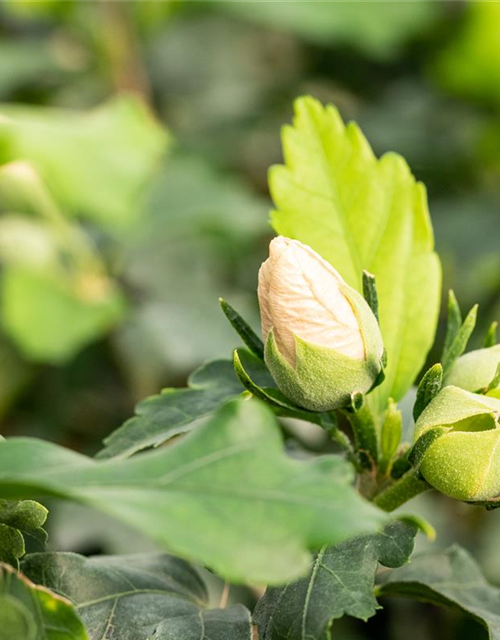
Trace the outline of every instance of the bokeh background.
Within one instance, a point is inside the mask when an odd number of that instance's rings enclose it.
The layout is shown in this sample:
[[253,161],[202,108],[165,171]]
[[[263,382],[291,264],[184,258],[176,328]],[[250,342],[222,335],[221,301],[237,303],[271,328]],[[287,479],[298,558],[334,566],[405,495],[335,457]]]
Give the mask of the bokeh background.
[[[427,185],[437,244],[444,266],[444,291],[453,287],[464,310],[479,301],[480,317],[476,345],[491,321],[500,318],[500,2],[491,1],[343,2],[213,2],[38,0],[2,0],[0,12],[0,433],[42,437],[91,454],[99,449],[103,438],[132,414],[136,401],[165,387],[183,385],[190,371],[206,359],[228,356],[236,340],[218,308],[218,296],[225,297],[257,326],[256,287],[258,266],[265,257],[269,238],[267,168],[281,159],[279,128],[291,119],[293,98],[304,93],[337,105],[345,119],[358,121],[378,155],[392,149],[404,155],[416,176]],[[500,513],[488,513],[432,495],[415,500],[415,509],[428,516],[439,532],[434,546],[445,546],[457,540],[477,556],[490,579],[500,585]],[[348,640],[371,638],[486,638],[474,623],[420,604],[391,601],[369,625],[338,623],[338,637]],[[73,507],[54,506],[51,517],[52,547],[89,553],[132,551],[152,544],[98,516]],[[322,449],[322,434],[301,431],[301,448]],[[252,602],[253,592],[234,588],[231,596]]]

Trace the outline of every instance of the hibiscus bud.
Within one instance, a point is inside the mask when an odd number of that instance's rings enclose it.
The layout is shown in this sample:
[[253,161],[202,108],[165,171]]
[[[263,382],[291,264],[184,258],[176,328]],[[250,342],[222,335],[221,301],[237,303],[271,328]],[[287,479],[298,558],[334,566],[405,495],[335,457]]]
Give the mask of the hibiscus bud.
[[363,297],[346,283],[337,271],[311,248],[297,241],[279,236],[270,243],[270,255],[260,268],[258,291],[261,315],[262,333],[265,344],[265,361],[280,390],[299,406],[316,411],[329,411],[347,405],[353,393],[367,393],[373,385],[382,368],[383,344],[377,320]]
[[447,386],[430,402],[417,421],[415,429],[415,439],[417,440],[435,428],[438,437],[429,440],[431,443],[423,453],[419,468],[420,473],[431,486],[451,497],[469,502],[492,500],[500,495],[500,399],[469,392],[454,386]]
[[[469,391],[476,392],[488,388],[495,376],[497,369],[500,364],[500,344],[488,348],[484,348],[469,352],[457,359],[445,379],[445,384],[456,386]],[[500,397],[500,387],[496,385],[488,394],[496,397]]]

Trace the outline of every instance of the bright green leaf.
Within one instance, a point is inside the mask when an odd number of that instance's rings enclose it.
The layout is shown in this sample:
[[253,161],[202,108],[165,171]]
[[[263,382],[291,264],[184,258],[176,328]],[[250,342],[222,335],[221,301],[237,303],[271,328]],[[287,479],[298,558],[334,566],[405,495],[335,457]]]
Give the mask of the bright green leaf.
[[35,585],[22,574],[15,571],[7,565],[0,564],[0,640],[90,640],[74,607],[69,601],[45,588]]
[[416,555],[410,564],[384,575],[379,590],[379,595],[402,595],[436,604],[441,606],[457,608],[470,615],[487,628],[491,640],[500,640],[500,613],[498,604],[500,600],[500,589],[489,585],[477,564],[465,550],[455,545],[446,551]]
[[96,507],[142,530],[181,556],[202,562],[230,580],[276,584],[299,576],[306,571],[310,558],[308,550],[339,542],[354,535],[374,531],[387,517],[356,493],[352,486],[353,471],[350,465],[337,456],[326,456],[310,461],[293,460],[284,454],[281,433],[270,410],[256,400],[236,400],[228,403],[207,423],[172,446],[130,458],[98,462],[55,445],[33,439],[12,439],[0,443],[0,491],[7,497],[18,499],[37,493],[65,497]]
[[500,107],[500,42],[498,35],[500,28],[500,5],[496,2],[471,2],[466,5],[465,21],[455,37],[439,56],[435,65],[434,73],[438,81],[447,89],[454,93]]
[[357,537],[335,546],[322,549],[312,563],[308,576],[284,587],[269,589],[258,604],[254,617],[259,630],[259,640],[323,640],[331,638],[330,631],[332,621],[345,615],[349,615],[366,620],[380,608],[373,594],[373,589],[378,563],[388,567],[398,567],[407,562],[413,550],[414,540],[417,530],[415,526],[396,521],[390,524],[379,534]]
[[33,581],[55,590],[73,603],[86,627],[91,640],[246,640],[251,637],[251,623],[249,611],[241,605],[220,609],[209,610],[206,586],[196,571],[184,561],[169,555],[161,554],[85,557],[71,553],[30,554],[23,562],[22,571]]
[[279,234],[300,240],[317,251],[337,269],[350,285],[362,292],[362,270],[367,270],[376,276],[380,322],[388,359],[385,381],[371,394],[378,397],[381,410],[389,396],[398,401],[412,385],[423,364],[434,337],[439,308],[441,272],[439,260],[433,249],[434,243],[425,190],[422,184],[416,182],[403,158],[393,153],[386,154],[378,161],[358,127],[353,123],[345,126],[334,106],[324,108],[316,100],[306,97],[296,101],[294,125],[283,130],[283,145],[286,166],[274,166],[270,173],[270,188],[277,209],[272,215],[273,226]]

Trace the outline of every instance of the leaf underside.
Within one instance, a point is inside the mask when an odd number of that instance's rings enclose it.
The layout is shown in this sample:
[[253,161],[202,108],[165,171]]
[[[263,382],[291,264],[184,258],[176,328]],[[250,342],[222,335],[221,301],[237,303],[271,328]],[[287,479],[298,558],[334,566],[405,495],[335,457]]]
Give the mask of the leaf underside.
[[308,461],[295,460],[285,455],[280,431],[272,412],[259,401],[242,399],[229,402],[209,421],[173,445],[137,455],[132,458],[96,461],[47,442],[25,438],[11,439],[0,443],[0,493],[14,499],[28,497],[34,493],[64,497],[98,508],[142,530],[179,555],[206,564],[229,580],[276,584],[298,577],[306,571],[310,560],[309,550],[336,543],[357,534],[372,532],[385,522],[387,516],[359,496],[352,486],[353,476],[352,467],[338,456],[326,456]]

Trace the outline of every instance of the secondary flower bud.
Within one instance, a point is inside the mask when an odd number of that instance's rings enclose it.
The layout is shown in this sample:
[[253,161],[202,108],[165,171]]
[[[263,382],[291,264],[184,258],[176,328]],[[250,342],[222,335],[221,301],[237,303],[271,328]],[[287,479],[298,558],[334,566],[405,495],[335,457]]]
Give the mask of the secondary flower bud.
[[[450,371],[445,380],[445,384],[453,385],[469,391],[476,392],[488,387],[496,374],[497,368],[500,363],[500,344],[492,347],[477,350],[469,352],[457,359]],[[488,395],[500,397],[500,386],[489,391]]]
[[265,361],[278,386],[285,395],[302,407],[317,411],[326,411],[347,405],[353,392],[365,393],[371,388],[382,368],[383,344],[377,320],[363,297],[346,283],[334,268],[309,247],[297,241],[279,236],[270,243],[270,255],[260,268],[258,291],[261,315],[262,333],[265,344]]
[[444,434],[434,440],[426,450],[419,467],[420,472],[427,482],[441,492],[453,498],[470,502],[490,500],[500,496],[500,399],[472,393],[454,386],[447,386],[436,396],[421,414],[416,424],[415,435],[416,440],[433,429],[440,428],[444,430]]

